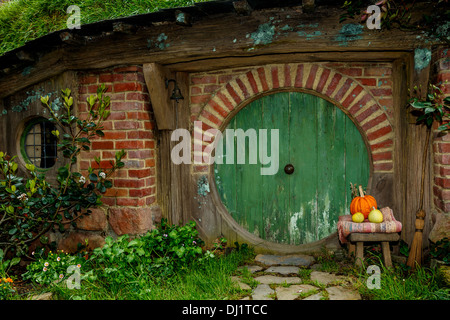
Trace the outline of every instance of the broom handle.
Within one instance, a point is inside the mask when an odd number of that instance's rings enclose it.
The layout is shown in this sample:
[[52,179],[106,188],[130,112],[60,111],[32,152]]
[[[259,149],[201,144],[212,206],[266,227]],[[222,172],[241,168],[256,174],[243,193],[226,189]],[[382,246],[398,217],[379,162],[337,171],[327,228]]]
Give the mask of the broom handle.
[[421,187],[420,202],[420,210],[424,209],[423,208],[424,194],[424,188],[425,174],[427,151],[431,134],[431,128],[428,128],[427,126],[427,132],[426,143],[425,143],[422,165]]

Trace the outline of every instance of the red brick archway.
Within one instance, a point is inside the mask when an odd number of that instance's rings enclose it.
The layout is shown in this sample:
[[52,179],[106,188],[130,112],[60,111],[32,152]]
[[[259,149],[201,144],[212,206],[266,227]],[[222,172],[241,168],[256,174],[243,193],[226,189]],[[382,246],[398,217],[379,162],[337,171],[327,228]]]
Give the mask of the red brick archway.
[[[275,90],[288,89],[302,89],[309,90],[330,100],[347,113],[359,127],[370,148],[374,172],[393,172],[393,128],[388,116],[384,110],[370,92],[358,81],[333,69],[318,64],[300,63],[298,64],[284,64],[256,67],[235,77],[216,91],[204,105],[196,120],[202,122],[202,135],[209,129],[221,129],[233,115],[235,111],[256,96]],[[196,164],[194,169],[195,173],[207,173],[209,168],[203,164]],[[206,159],[210,156],[204,150],[202,154],[193,154],[194,159]],[[203,144],[198,140],[193,142]]]

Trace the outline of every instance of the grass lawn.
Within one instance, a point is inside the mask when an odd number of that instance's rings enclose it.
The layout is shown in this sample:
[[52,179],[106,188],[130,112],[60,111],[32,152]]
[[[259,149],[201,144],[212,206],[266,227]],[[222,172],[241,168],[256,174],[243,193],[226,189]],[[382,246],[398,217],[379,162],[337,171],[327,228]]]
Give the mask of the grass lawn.
[[74,2],[70,0],[14,0],[0,6],[0,56],[7,52],[24,45],[28,41],[41,37],[49,33],[67,28],[66,22],[72,13],[67,13],[67,8],[72,5],[77,5],[80,9],[80,13],[81,25],[106,20],[154,12],[164,8],[168,8],[190,6],[197,2],[204,2],[208,0],[172,0],[168,1],[164,0],[85,0]]
[[80,290],[69,290],[65,285],[53,286],[51,289],[57,299],[72,300],[72,299],[93,300],[107,300],[111,299],[116,300],[210,300],[239,299],[246,295],[231,280],[231,276],[236,273],[237,268],[251,257],[248,252],[239,252],[235,251],[227,256],[223,255],[199,264],[194,263],[189,269],[175,274],[165,279],[137,273],[129,277],[128,282],[124,283],[117,283],[113,281],[101,280],[103,281],[83,281]]
[[[248,284],[253,290],[259,283],[253,279],[265,272],[250,273],[247,269],[238,268],[246,264],[254,264],[254,252],[250,249],[246,250],[233,250],[228,255],[222,252],[211,259],[199,263],[195,263],[167,277],[152,276],[150,273],[140,272],[136,269],[127,275],[126,279],[122,281],[115,281],[122,278],[113,273],[107,277],[90,280],[88,276],[82,279],[80,289],[68,289],[62,280],[59,284],[45,285],[34,285],[32,290],[21,295],[16,295],[12,299],[28,299],[32,296],[46,292],[52,292],[53,299],[64,300],[214,300],[238,300],[250,295],[252,290],[241,290],[238,285],[231,280],[231,276],[239,276],[242,282]],[[438,270],[425,267],[420,267],[415,273],[410,273],[403,264],[394,263],[394,268],[386,269],[381,263],[381,258],[377,252],[366,252],[366,264],[365,268],[359,268],[354,265],[352,259],[337,257],[332,253],[324,251],[315,255],[316,261],[320,267],[316,270],[348,276],[352,287],[360,293],[363,300],[450,300],[450,288],[445,283],[442,276]],[[380,289],[370,289],[367,285],[370,275],[366,271],[369,263],[380,267]],[[310,275],[313,270],[309,268],[300,268],[299,275],[305,284],[317,285],[309,280]],[[326,286],[318,285],[319,291],[325,292]],[[284,288],[290,284],[283,284]]]

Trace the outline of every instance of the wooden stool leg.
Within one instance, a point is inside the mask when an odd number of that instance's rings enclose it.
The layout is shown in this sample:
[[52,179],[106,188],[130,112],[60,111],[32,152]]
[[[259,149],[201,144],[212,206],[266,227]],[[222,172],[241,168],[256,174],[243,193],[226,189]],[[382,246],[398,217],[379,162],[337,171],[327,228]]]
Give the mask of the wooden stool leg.
[[348,255],[350,256],[355,255],[355,245],[353,243],[349,242],[347,243],[348,249]]
[[359,241],[357,242],[356,243],[356,251],[355,262],[357,266],[362,266],[364,259],[363,246],[363,242]]
[[382,242],[381,242],[383,258],[384,260],[384,265],[387,267],[392,267],[392,263],[391,259],[389,242],[384,241]]

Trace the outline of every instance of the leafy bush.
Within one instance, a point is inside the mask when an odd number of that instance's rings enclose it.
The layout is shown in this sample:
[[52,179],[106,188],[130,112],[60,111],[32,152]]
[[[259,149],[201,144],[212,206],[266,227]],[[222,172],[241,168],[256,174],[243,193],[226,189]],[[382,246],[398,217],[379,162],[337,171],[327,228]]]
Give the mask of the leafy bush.
[[8,299],[14,295],[15,291],[13,287],[13,283],[14,281],[10,278],[0,277],[0,300],[4,300]]
[[126,285],[142,287],[142,281],[146,282],[150,279],[167,279],[176,274],[181,274],[196,262],[202,264],[216,256],[208,250],[204,254],[201,246],[205,243],[198,237],[198,232],[195,228],[195,222],[188,222],[185,226],[169,225],[164,218],[158,227],[141,236],[131,239],[129,235],[124,235],[115,239],[107,237],[103,246],[95,249],[88,255],[72,255],[61,252],[45,254],[41,253],[36,261],[27,266],[27,272],[23,275],[23,279],[47,285],[66,279],[69,272],[67,268],[74,265],[79,266],[81,275],[80,280],[84,279],[90,282],[94,281],[110,287],[113,291]]
[[[56,107],[55,103],[49,103],[49,96],[42,97],[41,102],[50,112],[52,116],[49,120],[58,125],[62,132],[55,130],[51,132],[59,139],[58,147],[69,163],[57,169],[57,185],[52,185],[47,181],[44,173],[39,173],[33,164],[26,164],[27,177],[18,177],[18,165],[15,161],[16,156],[12,158],[0,151],[0,247],[4,250],[5,257],[9,251],[15,257],[28,256],[28,248],[31,243],[39,239],[47,232],[51,230],[59,230],[63,232],[67,224],[75,225],[75,221],[84,215],[90,213],[89,208],[101,204],[101,194],[108,188],[112,187],[112,182],[108,179],[116,170],[125,164],[120,160],[126,154],[123,150],[116,153],[115,161],[111,161],[111,168],[107,170],[99,168],[95,170],[89,167],[89,176],[85,177],[71,168],[77,162],[77,157],[83,150],[90,151],[90,139],[97,136],[103,136],[103,122],[109,115],[110,98],[105,95],[106,89],[104,85],[98,88],[96,95],[90,96],[87,100],[89,107],[89,115],[87,119],[81,120],[72,113],[73,101],[70,89],[62,90],[63,108]],[[99,164],[101,159],[95,159]]]
[[450,264],[450,242],[449,238],[446,237],[442,239],[433,244],[430,251],[430,255],[434,258],[443,261],[446,265]]
[[36,256],[37,260],[27,266],[27,272],[22,275],[23,280],[31,280],[40,284],[49,285],[55,282],[61,281],[66,279],[68,274],[72,273],[68,267],[75,266],[81,269],[85,262],[87,260],[77,255],[71,255],[60,250],[55,253],[51,252],[44,256],[44,250],[41,250],[40,254],[33,254]]
[[115,240],[110,237],[106,238],[106,242],[103,247],[94,249],[93,253],[89,260],[93,267],[101,273],[96,273],[99,277],[109,278],[111,274],[115,276],[110,280],[122,283],[126,281],[130,274],[136,272],[140,273],[145,272],[158,277],[166,277],[171,275],[177,270],[182,270],[188,267],[191,262],[202,257],[202,250],[201,246],[203,242],[198,236],[198,232],[195,228],[195,222],[191,221],[184,226],[169,225],[164,218],[159,226],[151,231],[144,235],[131,240],[128,235],[124,235]]
[[3,250],[0,249],[0,300],[8,299],[14,295],[15,291],[13,286],[13,282],[14,282],[7,274],[8,270],[13,266],[19,262],[20,260],[19,258],[15,258],[11,260],[4,260],[4,254]]

